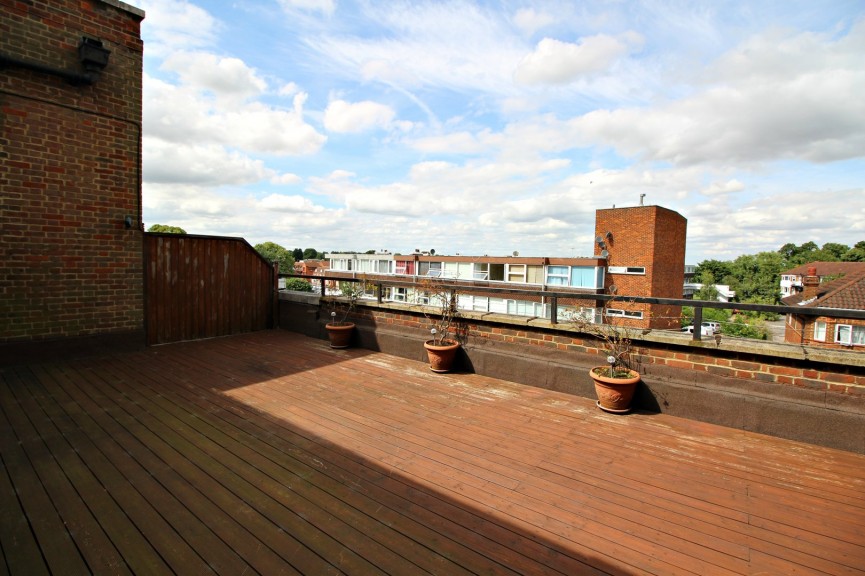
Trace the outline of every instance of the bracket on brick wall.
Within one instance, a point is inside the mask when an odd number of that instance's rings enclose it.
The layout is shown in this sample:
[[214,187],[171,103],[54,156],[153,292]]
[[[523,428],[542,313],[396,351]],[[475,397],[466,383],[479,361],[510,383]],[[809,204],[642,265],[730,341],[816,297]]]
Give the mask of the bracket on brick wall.
[[78,48],[79,60],[85,70],[83,73],[52,67],[30,60],[20,58],[6,54],[0,54],[0,68],[11,67],[17,67],[60,77],[75,85],[92,85],[100,78],[102,70],[107,66],[110,53],[99,40],[83,37]]

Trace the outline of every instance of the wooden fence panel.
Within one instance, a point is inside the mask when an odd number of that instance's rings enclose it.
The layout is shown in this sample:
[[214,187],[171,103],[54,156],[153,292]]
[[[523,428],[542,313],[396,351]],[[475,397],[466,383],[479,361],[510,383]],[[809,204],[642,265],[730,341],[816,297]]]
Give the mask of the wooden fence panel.
[[148,345],[213,337],[272,328],[274,324],[275,308],[276,274],[273,265],[260,256],[244,239],[236,238],[151,233],[145,233],[146,328]]

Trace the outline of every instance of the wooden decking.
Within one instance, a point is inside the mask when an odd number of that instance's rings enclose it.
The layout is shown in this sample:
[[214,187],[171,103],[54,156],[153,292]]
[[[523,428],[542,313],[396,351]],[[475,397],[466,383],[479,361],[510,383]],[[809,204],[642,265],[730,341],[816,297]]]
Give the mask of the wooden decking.
[[588,400],[469,374],[436,375],[420,363],[362,350],[333,351],[326,343],[281,331],[267,332],[152,348],[134,355],[0,368],[0,516],[1,574],[173,573],[268,574],[599,574],[865,574],[865,457],[656,414],[606,415]]

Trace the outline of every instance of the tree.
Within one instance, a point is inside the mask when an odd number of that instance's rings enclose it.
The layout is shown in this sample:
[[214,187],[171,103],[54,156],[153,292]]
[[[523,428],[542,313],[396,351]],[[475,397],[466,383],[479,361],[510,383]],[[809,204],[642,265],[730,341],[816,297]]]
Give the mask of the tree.
[[784,269],[786,264],[783,256],[778,252],[761,252],[754,255],[744,255],[739,257],[730,264],[730,287],[737,292],[737,300],[743,302],[760,302],[776,304],[780,302],[780,274]]
[[713,284],[720,280],[721,282],[730,275],[730,263],[716,260],[706,260],[696,265],[694,277],[695,281],[704,284]]
[[805,263],[814,261],[818,259],[814,257],[818,249],[818,245],[814,241],[809,241],[798,246],[793,243],[788,243],[781,247],[778,252],[786,262],[784,268],[791,268]]
[[822,261],[841,261],[843,257],[850,249],[850,247],[846,245],[838,243],[825,243],[819,251],[825,255],[819,259]]
[[855,244],[854,247],[849,250],[844,255],[842,259],[844,261],[857,262],[865,262],[865,241],[860,241]]
[[312,292],[313,288],[310,282],[302,278],[287,278],[285,284],[285,289],[291,291]]
[[160,224],[154,224],[148,228],[148,232],[164,233],[181,234],[188,234],[184,229],[177,226],[164,225]]
[[280,273],[294,273],[294,259],[291,252],[278,244],[269,241],[257,245],[253,248],[266,259],[271,262],[278,262]]
[[713,282],[711,283],[704,283],[703,287],[702,287],[694,293],[694,300],[711,301],[717,301],[719,293]]
[[304,259],[303,250],[299,248],[295,248],[292,252],[292,255],[295,261],[300,261]]
[[302,253],[303,259],[319,259],[319,253],[316,249],[312,248],[305,248]]

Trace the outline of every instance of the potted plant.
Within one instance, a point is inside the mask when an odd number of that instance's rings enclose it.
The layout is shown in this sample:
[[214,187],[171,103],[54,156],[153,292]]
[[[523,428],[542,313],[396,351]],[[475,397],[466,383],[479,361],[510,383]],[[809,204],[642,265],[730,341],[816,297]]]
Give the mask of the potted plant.
[[588,372],[593,381],[597,398],[597,406],[603,411],[620,414],[629,412],[636,388],[641,379],[639,372],[632,367],[631,350],[632,344],[629,329],[624,326],[614,324],[606,312],[612,299],[602,309],[602,321],[598,324],[580,314],[576,315],[573,320],[580,330],[596,337],[606,355],[606,364],[593,367]]
[[365,282],[352,282],[344,281],[339,284],[342,300],[333,299],[330,315],[330,321],[325,326],[330,342],[330,347],[336,349],[344,349],[350,346],[355,324],[347,320],[349,315],[355,309],[357,301],[365,290]]
[[442,373],[451,371],[460,344],[456,337],[451,334],[459,314],[458,305],[458,291],[455,285],[445,283],[439,279],[428,278],[422,281],[420,289],[427,301],[428,306],[434,307],[436,311],[435,315],[424,313],[427,318],[431,320],[433,326],[430,330],[431,338],[425,341],[424,346],[427,352],[430,368],[433,372]]

